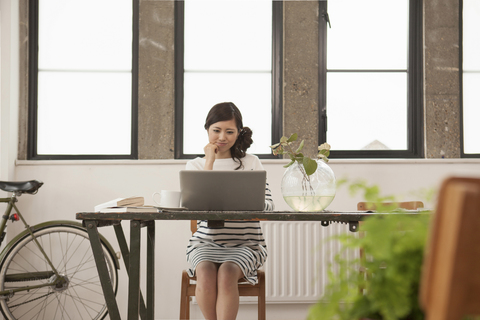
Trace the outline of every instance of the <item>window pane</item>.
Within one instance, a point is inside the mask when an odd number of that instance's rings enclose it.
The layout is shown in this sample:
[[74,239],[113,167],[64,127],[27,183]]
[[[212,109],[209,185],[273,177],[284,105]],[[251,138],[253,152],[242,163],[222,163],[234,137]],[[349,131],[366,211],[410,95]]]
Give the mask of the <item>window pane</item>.
[[130,155],[132,151],[131,145],[132,123],[132,51],[133,5],[132,0],[39,0],[39,25],[37,125],[37,155]]
[[131,73],[100,73],[38,72],[38,115],[37,154],[131,154]]
[[203,154],[203,148],[208,142],[207,134],[203,126],[209,109],[216,104],[222,102],[233,102],[242,112],[244,126],[252,128],[254,144],[248,149],[248,153],[265,154],[270,154],[271,136],[271,121],[272,117],[271,110],[271,73],[185,73],[184,80],[185,92],[190,93],[184,97],[184,154]]
[[480,91],[477,89],[480,88],[480,72],[476,73],[463,73],[463,113],[464,135],[464,153],[471,153],[480,154],[480,127],[477,122],[480,118]]
[[38,57],[39,69],[94,70],[131,70],[132,60],[132,0],[39,0],[39,48]]
[[244,125],[252,128],[254,144],[247,151],[251,153],[262,154],[270,154],[272,110],[272,4],[271,0],[224,0],[216,1],[186,0],[185,4],[184,47],[184,129],[183,154],[203,154],[203,148],[209,140],[203,127],[206,116],[210,108],[217,103],[231,101],[239,107],[244,118]]
[[477,58],[480,56],[480,38],[477,33],[480,29],[480,1],[476,0],[463,0],[463,71],[475,71],[480,72],[480,59]]
[[366,149],[375,150],[387,149],[392,150],[407,150],[407,73],[332,73],[327,74],[327,105],[328,123],[327,140],[334,150],[362,150]]
[[408,17],[408,0],[366,0],[362,1],[356,0],[328,0],[328,11],[332,28],[328,28],[327,45],[328,50],[327,69],[407,69]]
[[272,23],[272,2],[267,0],[222,0],[214,1],[186,0],[185,5],[185,43],[184,66],[186,71],[195,70],[261,70],[265,71],[271,69]]
[[480,154],[480,127],[477,122],[480,117],[480,94],[478,89],[480,86],[480,59],[477,58],[480,56],[480,40],[478,36],[478,31],[480,28],[480,2],[477,0],[463,0],[463,93],[463,113],[464,153],[469,154]]

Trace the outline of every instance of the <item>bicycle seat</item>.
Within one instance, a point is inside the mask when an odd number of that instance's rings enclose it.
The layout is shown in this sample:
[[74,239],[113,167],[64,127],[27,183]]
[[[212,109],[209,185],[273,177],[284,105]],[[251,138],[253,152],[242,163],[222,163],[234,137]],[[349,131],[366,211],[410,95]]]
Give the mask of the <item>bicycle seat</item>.
[[38,190],[43,184],[43,182],[38,180],[32,180],[28,181],[20,181],[16,182],[10,181],[0,181],[0,189],[7,192],[18,192],[22,193],[35,194]]

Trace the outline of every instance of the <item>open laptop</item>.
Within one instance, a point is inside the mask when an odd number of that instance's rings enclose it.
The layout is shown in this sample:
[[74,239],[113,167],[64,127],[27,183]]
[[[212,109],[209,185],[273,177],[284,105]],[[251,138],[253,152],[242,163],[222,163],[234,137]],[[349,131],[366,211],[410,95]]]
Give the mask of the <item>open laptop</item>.
[[237,171],[183,170],[179,172],[180,180],[180,186],[181,190],[182,206],[190,210],[201,211],[263,211],[265,202],[266,171]]

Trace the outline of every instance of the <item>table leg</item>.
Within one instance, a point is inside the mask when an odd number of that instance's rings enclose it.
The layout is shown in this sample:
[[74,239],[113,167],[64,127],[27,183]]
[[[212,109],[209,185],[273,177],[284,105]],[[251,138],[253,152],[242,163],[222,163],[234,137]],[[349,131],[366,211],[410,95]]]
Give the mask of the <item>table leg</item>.
[[[117,224],[119,225],[114,225],[114,229],[121,252],[126,270],[127,272],[127,276],[129,276],[130,254],[128,246],[123,229],[121,224]],[[147,308],[146,308],[142,293],[140,291],[140,316],[142,320],[152,319],[154,318],[147,318]],[[153,303],[151,308],[153,309]],[[153,315],[153,311],[151,312]],[[148,282],[148,277],[147,280]]]
[[118,307],[110,278],[107,267],[99,235],[97,226],[97,222],[93,221],[87,221],[85,223],[92,249],[102,288],[106,302],[110,319],[113,320],[120,320],[120,316]]
[[139,314],[140,288],[140,247],[141,227],[141,223],[133,219],[130,223],[130,245],[129,274],[129,282],[128,305],[128,320],[138,320]]
[[147,228],[147,282],[146,287],[147,293],[147,319],[154,320],[154,307],[155,299],[154,301],[155,281],[155,221],[149,221]]

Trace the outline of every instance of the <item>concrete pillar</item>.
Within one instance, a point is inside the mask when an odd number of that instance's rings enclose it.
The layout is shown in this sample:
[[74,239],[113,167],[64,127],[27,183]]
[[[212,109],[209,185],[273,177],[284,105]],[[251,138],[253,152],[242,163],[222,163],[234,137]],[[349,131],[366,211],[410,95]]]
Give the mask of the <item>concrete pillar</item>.
[[459,0],[424,0],[424,53],[425,65],[424,69],[425,119],[425,158],[460,158],[460,153],[460,107],[459,100],[460,96],[459,79],[460,75],[459,70]]

